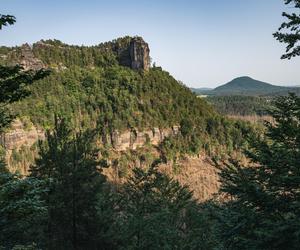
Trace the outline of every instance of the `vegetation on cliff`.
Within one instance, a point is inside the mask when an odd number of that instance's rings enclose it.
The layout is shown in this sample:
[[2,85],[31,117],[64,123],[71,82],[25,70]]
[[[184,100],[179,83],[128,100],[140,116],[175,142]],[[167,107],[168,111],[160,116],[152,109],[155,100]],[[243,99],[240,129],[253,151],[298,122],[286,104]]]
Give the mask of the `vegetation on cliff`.
[[[223,145],[223,153],[229,153],[241,147],[245,142],[245,133],[251,132],[251,127],[245,123],[232,121],[221,116],[204,100],[196,97],[186,86],[176,80],[167,72],[158,67],[152,67],[147,71],[130,69],[130,56],[128,47],[132,38],[124,37],[113,41],[90,47],[80,46],[70,46],[56,40],[49,40],[36,43],[29,52],[27,45],[25,57],[21,47],[5,50],[5,60],[7,64],[17,62],[22,54],[22,61],[26,60],[26,54],[33,53],[35,58],[41,60],[43,64],[52,69],[52,73],[47,77],[37,82],[30,87],[31,97],[13,104],[11,108],[22,118],[26,121],[30,120],[35,126],[44,129],[54,128],[54,114],[59,115],[70,121],[72,128],[79,129],[96,128],[99,133],[99,138],[105,144],[110,144],[112,136],[115,131],[142,131],[157,128],[161,129],[181,125],[181,132],[176,136],[165,140],[160,147],[161,152],[165,160],[176,161],[180,155],[189,154],[198,154],[200,149],[204,149],[209,153],[216,154],[218,146]],[[31,61],[34,56],[30,55]]]

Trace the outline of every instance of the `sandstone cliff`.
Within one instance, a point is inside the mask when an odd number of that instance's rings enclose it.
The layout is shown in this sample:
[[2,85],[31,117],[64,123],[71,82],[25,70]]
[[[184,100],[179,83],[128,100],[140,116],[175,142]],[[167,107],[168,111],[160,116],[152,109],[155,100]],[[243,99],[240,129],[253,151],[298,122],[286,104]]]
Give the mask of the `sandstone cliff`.
[[[11,171],[19,170],[22,174],[26,174],[29,166],[34,158],[37,154],[37,150],[34,145],[40,140],[45,140],[45,131],[37,128],[31,124],[25,127],[24,123],[17,119],[12,124],[10,129],[6,132],[0,135],[0,143],[6,152],[6,160]],[[110,135],[108,135],[102,143],[109,144],[113,147],[114,151],[120,152],[128,150],[135,150],[139,147],[143,147],[147,143],[153,145],[158,145],[166,137],[177,134],[179,130],[178,126],[173,126],[173,128],[165,129],[153,128],[152,130],[140,131],[133,130],[123,132],[115,131]],[[28,157],[30,159],[24,159]]]
[[32,49],[27,43],[21,46],[21,55],[19,60],[19,64],[26,70],[39,70],[46,67],[46,65],[39,59],[35,57],[32,51]]
[[[203,201],[212,198],[213,195],[218,192],[219,188],[218,170],[214,166],[210,159],[204,155],[200,155],[196,157],[186,157],[176,163],[179,169],[175,170],[173,164],[164,164],[160,166],[161,170],[176,179],[181,183],[190,187],[194,191],[194,195],[198,200]],[[6,160],[11,171],[18,171],[22,174],[27,174],[29,166],[37,155],[36,141],[45,139],[45,135],[44,131],[40,130],[33,126],[26,127],[20,120],[15,120],[12,125],[10,130],[0,136],[0,142],[6,151]],[[152,130],[140,131],[130,131],[120,132],[116,131],[107,137],[107,142],[111,144],[116,154],[116,159],[122,157],[122,154],[129,150],[135,151],[141,149],[153,155],[153,157],[158,157],[158,153],[153,146],[150,150],[149,145],[158,145],[166,137],[179,133],[179,126],[173,126],[173,128],[165,129],[153,128]],[[116,184],[120,184],[125,181],[126,177],[120,175],[118,167],[111,163],[109,168],[104,170],[104,174],[106,174],[109,180]],[[135,166],[143,166],[142,162],[139,158],[129,163],[126,170],[130,174],[131,169]],[[148,145],[148,149],[143,149],[144,145]]]
[[29,166],[33,161],[36,155],[37,155],[37,151],[35,145],[38,140],[44,140],[45,136],[44,131],[40,130],[35,127],[31,125],[27,127],[18,119],[11,124],[10,130],[0,135],[0,142],[1,146],[5,149],[6,154],[5,158],[9,168],[13,172],[17,171],[23,174],[27,174]]
[[148,44],[140,37],[136,37],[132,39],[130,43],[130,48],[131,68],[134,69],[138,69],[149,70],[150,66],[150,58],[149,54],[150,52]]
[[[106,44],[107,47],[99,45],[98,47],[74,46],[68,45],[58,41],[52,43],[42,40],[33,44],[32,46],[26,43],[16,49],[11,50],[8,54],[1,54],[0,57],[9,64],[19,64],[24,67],[25,70],[38,70],[44,68],[51,68],[60,71],[66,69],[68,65],[63,65],[71,61],[76,64],[76,58],[77,57],[71,57],[63,63],[59,58],[63,58],[67,55],[86,53],[81,55],[89,58],[88,63],[84,67],[94,67],[98,59],[92,57],[93,53],[97,53],[104,54],[111,49],[119,64],[137,70],[143,70],[148,71],[150,67],[150,50],[148,44],[140,37],[126,37],[123,42],[111,42],[110,47]],[[80,62],[77,62],[81,68]],[[47,54],[47,60],[45,57]]]

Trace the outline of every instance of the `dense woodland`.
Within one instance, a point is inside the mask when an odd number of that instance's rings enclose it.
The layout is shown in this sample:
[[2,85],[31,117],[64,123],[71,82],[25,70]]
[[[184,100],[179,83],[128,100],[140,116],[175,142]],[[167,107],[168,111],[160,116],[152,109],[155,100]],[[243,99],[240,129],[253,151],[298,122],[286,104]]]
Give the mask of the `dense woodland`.
[[[16,116],[46,130],[46,140],[37,144],[38,153],[26,177],[8,170],[2,153],[0,165],[0,249],[30,250],[39,249],[194,249],[300,249],[300,183],[299,179],[300,117],[300,98],[294,94],[276,98],[270,113],[276,122],[266,124],[263,130],[245,122],[231,120],[216,112],[209,103],[193,94],[184,86],[159,67],[152,67],[149,72],[133,71],[126,66],[127,51],[123,49],[123,42],[128,43],[128,37],[90,48],[65,45],[58,41],[44,41],[43,47],[33,46],[34,54],[53,70],[25,71],[18,65],[13,65],[13,60],[18,60],[18,48],[1,48],[0,52],[6,56],[0,65],[0,130],[5,131]],[[165,139],[156,149],[160,152],[151,162],[135,168],[123,184],[117,186],[108,180],[103,173],[110,163],[100,153],[103,146],[98,139],[115,130],[144,129],[156,127],[167,128],[174,125],[180,125],[180,133]],[[159,170],[159,164],[168,161],[175,162],[176,158],[200,153],[207,153],[220,171],[221,185],[220,194],[214,199],[201,203],[193,198],[192,191]],[[15,16],[0,15],[0,29],[15,22]],[[232,157],[231,152],[241,151],[249,160],[245,161]],[[295,44],[278,33],[277,37],[285,42]],[[295,3],[295,7],[300,7],[300,1],[285,1]],[[249,99],[249,103],[264,101],[259,99]],[[108,151],[114,151],[109,145],[104,145]],[[295,20],[290,15],[291,22],[295,25]],[[122,164],[126,170],[127,164],[125,160]],[[223,103],[232,102],[224,98]],[[251,112],[258,112],[255,106]]]
[[212,104],[217,111],[224,115],[228,115],[249,116],[256,115],[261,116],[268,115],[273,106],[273,97],[246,96],[236,96],[211,96],[207,97],[207,101]]
[[[11,110],[29,127],[33,125],[45,130],[54,128],[54,114],[63,117],[70,122],[72,128],[76,130],[96,129],[99,140],[111,136],[114,131],[140,131],[157,128],[170,128],[174,126],[181,126],[181,133],[163,141],[159,147],[160,154],[167,161],[174,161],[185,154],[198,154],[200,149],[205,150],[208,154],[220,157],[231,153],[247,143],[244,139],[246,135],[253,132],[253,127],[244,122],[227,119],[214,110],[205,100],[197,98],[186,86],[176,80],[167,72],[158,67],[153,67],[147,72],[133,70],[126,66],[127,46],[131,38],[126,37],[92,47],[69,46],[58,41],[44,41],[33,45],[33,53],[46,65],[50,65],[51,72],[49,76],[33,83],[28,89],[31,93],[30,97],[21,100],[10,105]],[[28,148],[23,147],[18,151],[13,151],[12,162],[16,163],[33,160]],[[11,49],[7,48],[6,65],[10,64],[7,60],[17,60],[22,47]],[[90,60],[82,60],[82,58],[90,58]],[[104,146],[109,146],[108,140]]]

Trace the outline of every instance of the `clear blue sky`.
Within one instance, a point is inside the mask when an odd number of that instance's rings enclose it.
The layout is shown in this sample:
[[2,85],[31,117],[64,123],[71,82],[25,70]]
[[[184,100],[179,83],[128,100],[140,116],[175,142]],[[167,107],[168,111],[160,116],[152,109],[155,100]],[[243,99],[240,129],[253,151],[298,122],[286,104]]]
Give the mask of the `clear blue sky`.
[[41,39],[55,38],[69,44],[92,45],[126,35],[141,35],[149,44],[153,61],[171,73],[177,79],[183,81],[186,85],[196,87],[214,87],[239,76],[248,76],[275,84],[286,85],[300,85],[300,57],[289,61],[280,61],[280,56],[284,51],[284,45],[277,42],[272,36],[282,21],[281,12],[291,10],[280,0],[146,0],[25,0],[0,0],[0,14],[14,14],[17,18],[17,23],[2,30],[0,36],[0,45],[19,45],[26,42],[32,43]]

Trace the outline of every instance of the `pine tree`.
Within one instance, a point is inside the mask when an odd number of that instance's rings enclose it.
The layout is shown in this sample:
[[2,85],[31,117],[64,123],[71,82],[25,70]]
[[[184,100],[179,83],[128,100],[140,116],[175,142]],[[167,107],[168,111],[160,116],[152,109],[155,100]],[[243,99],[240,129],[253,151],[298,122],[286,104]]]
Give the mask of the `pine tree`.
[[35,242],[40,244],[40,248],[43,245],[44,236],[42,232],[44,223],[47,219],[47,207],[42,198],[47,192],[44,186],[44,182],[35,178],[22,178],[18,175],[7,172],[0,173],[0,248],[9,249],[13,248],[16,245],[24,244],[25,245]]
[[11,25],[15,23],[16,22],[16,18],[14,16],[10,15],[6,15],[0,14],[0,31],[3,27],[4,26]]
[[158,166],[160,159],[152,163],[148,170],[137,168],[133,169],[133,174],[120,190],[115,207],[116,211],[116,217],[112,232],[115,234],[111,236],[116,243],[118,249],[212,249],[217,246],[211,226],[197,203],[192,197],[192,192],[185,186],[181,186],[178,181],[172,179],[158,170]]
[[[285,4],[287,5],[292,3],[295,6],[293,7],[297,9],[298,13],[294,13],[290,14],[285,12],[282,13],[282,16],[288,19],[288,21],[281,24],[279,31],[273,34],[274,36],[279,42],[288,44],[287,45],[286,50],[286,54],[282,55],[281,59],[291,59],[292,57],[299,56],[300,54],[300,44],[299,46],[300,38],[300,15],[299,11],[300,7],[300,0],[285,0]],[[286,31],[287,32],[282,32],[282,31]]]
[[264,136],[255,138],[251,143],[251,149],[246,152],[251,162],[245,165],[233,160],[221,173],[222,181],[222,186],[221,190],[231,197],[232,199],[227,202],[228,209],[225,214],[228,220],[224,230],[226,240],[230,249],[299,249],[300,241],[300,126],[300,98],[291,93],[288,97],[282,97],[278,98],[275,104],[276,109],[272,113],[276,123],[267,123],[267,130]]
[[44,198],[48,206],[48,249],[95,249],[97,242],[96,210],[95,206],[97,199],[97,195],[101,190],[104,179],[98,168],[99,163],[96,159],[97,153],[94,140],[94,133],[88,131],[84,133],[72,133],[64,119],[57,118],[55,124],[55,128],[53,132],[48,131],[46,143],[40,145],[40,152],[35,164],[31,169],[31,176],[47,181],[47,185],[50,193]]

